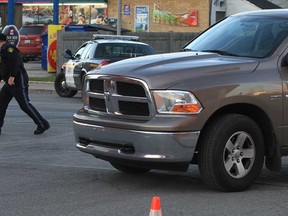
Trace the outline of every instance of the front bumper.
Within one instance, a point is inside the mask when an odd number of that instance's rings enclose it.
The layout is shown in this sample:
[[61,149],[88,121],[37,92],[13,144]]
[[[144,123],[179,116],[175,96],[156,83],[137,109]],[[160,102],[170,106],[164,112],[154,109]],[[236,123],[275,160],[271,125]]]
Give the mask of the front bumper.
[[96,157],[112,162],[119,163],[124,165],[152,169],[173,170],[186,171],[192,160],[200,132],[199,131],[189,132],[160,132],[144,131],[123,129],[108,127],[94,125],[90,123],[84,123],[74,118],[74,132],[77,143],[77,148],[81,151],[94,155]]

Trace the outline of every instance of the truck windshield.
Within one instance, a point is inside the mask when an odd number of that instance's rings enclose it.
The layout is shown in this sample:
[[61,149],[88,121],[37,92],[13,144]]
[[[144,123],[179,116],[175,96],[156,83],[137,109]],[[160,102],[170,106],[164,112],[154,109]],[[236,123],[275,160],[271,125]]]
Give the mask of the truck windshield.
[[214,51],[222,55],[228,55],[259,58],[264,58],[271,55],[275,50],[288,35],[288,20],[286,19],[272,17],[264,18],[257,16],[232,16],[225,19],[219,23],[213,26],[198,37],[185,47],[182,50],[187,50],[208,52],[212,52]]

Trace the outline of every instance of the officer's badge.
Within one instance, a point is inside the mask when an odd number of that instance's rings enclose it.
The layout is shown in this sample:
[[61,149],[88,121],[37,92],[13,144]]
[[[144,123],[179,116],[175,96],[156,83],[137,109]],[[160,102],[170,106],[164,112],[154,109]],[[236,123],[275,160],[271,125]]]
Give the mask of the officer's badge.
[[9,47],[7,50],[7,52],[11,53],[15,50],[14,49],[13,47]]

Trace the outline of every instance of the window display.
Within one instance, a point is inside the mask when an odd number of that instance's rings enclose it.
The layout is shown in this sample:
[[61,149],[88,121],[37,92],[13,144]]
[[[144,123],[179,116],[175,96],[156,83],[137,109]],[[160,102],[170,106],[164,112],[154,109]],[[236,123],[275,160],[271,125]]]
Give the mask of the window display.
[[53,7],[51,6],[33,6],[29,5],[31,6],[23,6],[23,24],[27,25],[28,24],[48,24],[52,23],[53,19]]
[[[104,25],[108,24],[107,13],[107,6],[100,5],[94,4],[96,5],[59,5],[59,24],[65,25],[74,24],[104,24]],[[23,24],[33,24],[38,23],[45,24],[49,24],[53,22],[53,6],[36,5],[36,4],[31,5],[27,5],[23,4]]]

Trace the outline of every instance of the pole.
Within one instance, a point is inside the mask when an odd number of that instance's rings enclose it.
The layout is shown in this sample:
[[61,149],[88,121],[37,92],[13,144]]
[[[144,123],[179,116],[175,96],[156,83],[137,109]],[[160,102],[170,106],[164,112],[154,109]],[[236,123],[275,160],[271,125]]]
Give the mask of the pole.
[[9,0],[8,3],[8,25],[14,25],[14,5],[15,1],[13,0]]
[[122,0],[118,0],[118,4],[117,8],[118,6],[117,14],[118,12],[117,23],[117,35],[121,35],[122,21],[121,13],[122,9],[121,11],[122,7]]
[[53,0],[53,24],[57,24],[55,25],[59,24],[59,0]]

